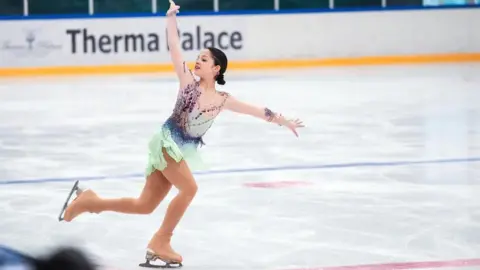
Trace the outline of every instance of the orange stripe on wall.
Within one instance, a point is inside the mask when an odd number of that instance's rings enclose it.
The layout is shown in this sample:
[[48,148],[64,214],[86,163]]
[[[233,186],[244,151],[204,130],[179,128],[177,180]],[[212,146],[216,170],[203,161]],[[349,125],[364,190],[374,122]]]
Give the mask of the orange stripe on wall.
[[[232,70],[276,69],[335,66],[368,65],[385,65],[408,64],[447,63],[480,62],[480,53],[473,53],[469,54],[455,54],[433,55],[393,56],[371,57],[346,58],[326,59],[283,60],[253,61],[230,61],[228,69]],[[139,73],[173,72],[173,68],[169,62],[164,64],[117,65],[87,66],[44,67],[30,68],[0,68],[0,77],[17,77],[40,76],[82,75],[122,74]]]

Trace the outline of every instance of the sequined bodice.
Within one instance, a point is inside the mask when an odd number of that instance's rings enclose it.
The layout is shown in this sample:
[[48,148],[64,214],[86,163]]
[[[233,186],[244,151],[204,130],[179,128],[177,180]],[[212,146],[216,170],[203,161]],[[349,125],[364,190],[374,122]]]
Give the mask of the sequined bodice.
[[199,87],[199,82],[195,81],[184,88],[179,92],[175,106],[171,116],[169,118],[166,123],[175,134],[181,138],[183,142],[188,141],[198,142],[203,144],[202,136],[206,133],[213,123],[215,118],[220,112],[224,104],[228,97],[228,94],[224,92],[217,92],[214,98],[204,104],[200,104],[202,93]]

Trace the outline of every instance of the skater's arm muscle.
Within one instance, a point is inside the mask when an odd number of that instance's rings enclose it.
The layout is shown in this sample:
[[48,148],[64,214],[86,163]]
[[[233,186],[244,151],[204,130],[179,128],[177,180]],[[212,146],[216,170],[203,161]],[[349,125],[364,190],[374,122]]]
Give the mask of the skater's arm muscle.
[[239,100],[231,96],[225,101],[224,109],[234,112],[242,114],[248,115],[281,125],[285,125],[285,119],[278,114],[266,107],[262,107],[250,104]]
[[168,15],[166,19],[167,29],[167,37],[170,55],[175,71],[180,81],[182,87],[192,82],[194,79],[183,58],[180,46],[180,41],[178,33],[177,23],[176,18],[176,13]]

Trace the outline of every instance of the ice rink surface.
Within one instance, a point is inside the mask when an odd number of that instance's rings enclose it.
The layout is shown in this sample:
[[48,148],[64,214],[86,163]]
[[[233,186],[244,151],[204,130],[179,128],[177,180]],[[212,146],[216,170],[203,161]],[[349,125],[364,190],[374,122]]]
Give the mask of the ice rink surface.
[[[200,149],[210,166],[208,170],[195,173],[200,188],[197,196],[175,232],[172,245],[184,258],[184,269],[205,270],[275,269],[284,270],[313,269],[357,270],[374,269],[480,269],[480,65],[453,65],[444,65],[326,68],[225,74],[227,84],[219,88],[243,100],[259,106],[267,106],[288,116],[301,118],[306,125],[297,139],[289,130],[251,117],[225,112],[221,114],[205,138],[206,146]],[[7,79],[0,82],[0,243],[34,254],[44,254],[54,247],[66,244],[82,247],[110,269],[139,269],[150,237],[160,225],[166,207],[176,192],[175,189],[151,216],[144,216],[104,213],[100,215],[83,215],[72,223],[59,223],[57,217],[73,181],[79,179],[83,188],[93,188],[99,195],[109,197],[138,196],[142,188],[148,141],[153,133],[171,113],[177,92],[177,84],[173,76],[138,76],[72,78]]]

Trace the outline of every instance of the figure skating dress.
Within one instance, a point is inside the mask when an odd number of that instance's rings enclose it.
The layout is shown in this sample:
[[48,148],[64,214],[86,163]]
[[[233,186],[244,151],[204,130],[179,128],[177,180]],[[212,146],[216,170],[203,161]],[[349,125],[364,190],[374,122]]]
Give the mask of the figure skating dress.
[[147,177],[156,170],[161,171],[166,168],[167,163],[162,150],[165,149],[169,156],[177,162],[185,160],[191,170],[198,170],[206,167],[198,151],[199,146],[204,145],[203,137],[213,123],[216,117],[220,112],[228,97],[228,93],[218,91],[215,97],[212,101],[207,104],[199,104],[199,99],[202,94],[198,80],[194,81],[179,91],[174,109],[171,115],[151,138],[148,144],[148,160],[145,172]]

